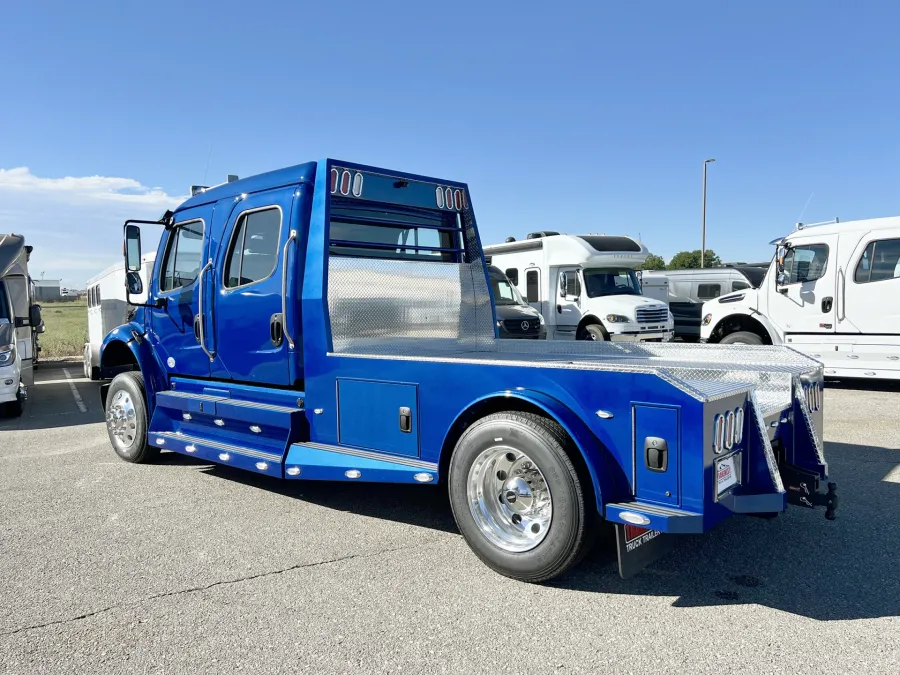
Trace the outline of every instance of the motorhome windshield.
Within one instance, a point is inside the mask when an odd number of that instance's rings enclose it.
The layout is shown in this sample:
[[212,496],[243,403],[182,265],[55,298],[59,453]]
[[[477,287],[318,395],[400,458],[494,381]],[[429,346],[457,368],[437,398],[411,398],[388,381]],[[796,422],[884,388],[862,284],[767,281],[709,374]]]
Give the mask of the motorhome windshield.
[[495,305],[527,305],[516,288],[506,278],[500,279],[491,274],[490,278]]
[[5,320],[10,323],[12,323],[12,318],[10,314],[9,301],[6,292],[5,285],[1,279],[0,282],[0,321]]
[[633,270],[628,268],[593,268],[584,270],[583,274],[587,296],[592,298],[613,295],[641,295],[640,284]]

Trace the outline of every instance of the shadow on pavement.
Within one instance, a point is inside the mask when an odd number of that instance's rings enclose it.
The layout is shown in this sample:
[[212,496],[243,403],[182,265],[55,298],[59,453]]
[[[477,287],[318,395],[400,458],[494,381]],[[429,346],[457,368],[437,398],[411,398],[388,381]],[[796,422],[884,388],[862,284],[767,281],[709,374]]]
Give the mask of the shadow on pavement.
[[[626,582],[617,576],[614,545],[608,538],[602,539],[585,560],[567,576],[550,583],[553,587],[579,592],[671,596],[675,607],[695,607],[731,604],[757,604],[820,620],[842,620],[900,616],[900,576],[897,572],[900,547],[900,457],[900,450],[827,442],[826,451],[842,501],[836,522],[825,521],[823,511],[793,508],[771,521],[736,516],[705,535],[682,536],[669,554]],[[310,481],[288,482],[213,464],[203,471],[221,478],[337,510],[454,533],[458,532],[443,487],[362,483],[352,484]],[[158,462],[197,465],[193,459],[164,452]]]
[[825,384],[826,388],[845,390],[870,391],[900,392],[900,380],[868,379],[826,379]]
[[34,373],[35,383],[28,388],[28,396],[22,416],[15,418],[0,415],[0,430],[39,430],[103,422],[104,418],[99,395],[99,383],[84,378],[82,361],[78,360],[42,361]]

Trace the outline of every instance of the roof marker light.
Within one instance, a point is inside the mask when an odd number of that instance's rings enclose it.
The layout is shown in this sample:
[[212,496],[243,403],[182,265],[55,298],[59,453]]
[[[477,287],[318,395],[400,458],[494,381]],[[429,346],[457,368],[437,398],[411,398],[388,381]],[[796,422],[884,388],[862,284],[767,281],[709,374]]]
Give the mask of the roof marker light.
[[436,189],[436,201],[438,208],[444,208],[445,201],[444,200],[444,191],[439,185]]
[[349,194],[350,190],[351,176],[349,170],[344,170],[341,175],[340,188],[340,193],[345,196]]
[[454,202],[456,210],[462,210],[462,198],[460,189],[454,189]]
[[333,195],[336,191],[338,186],[339,172],[337,168],[331,168],[331,192]]
[[353,176],[352,190],[352,194],[356,197],[360,197],[362,192],[363,184],[363,177],[362,173],[358,172]]
[[449,209],[453,209],[453,196],[451,188],[447,187],[445,190],[445,195],[446,207]]

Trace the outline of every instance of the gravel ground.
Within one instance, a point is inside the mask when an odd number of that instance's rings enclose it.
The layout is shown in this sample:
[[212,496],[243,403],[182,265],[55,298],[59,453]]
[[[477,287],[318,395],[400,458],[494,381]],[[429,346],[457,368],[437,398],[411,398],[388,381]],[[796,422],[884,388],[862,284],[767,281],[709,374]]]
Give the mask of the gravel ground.
[[867,389],[833,383],[826,391],[826,452],[843,501],[837,522],[826,522],[822,512],[794,509],[772,521],[735,517],[704,536],[683,537],[669,555],[627,582],[617,578],[613,548],[601,546],[570,576],[545,587],[521,584],[493,574],[472,555],[456,531],[445,495],[433,487],[284,483],[164,453],[155,464],[132,466],[117,459],[107,443],[95,384],[82,380],[80,364],[45,364],[22,420],[0,419],[0,673],[403,673],[607,673],[687,672],[696,673],[900,673],[900,385]]

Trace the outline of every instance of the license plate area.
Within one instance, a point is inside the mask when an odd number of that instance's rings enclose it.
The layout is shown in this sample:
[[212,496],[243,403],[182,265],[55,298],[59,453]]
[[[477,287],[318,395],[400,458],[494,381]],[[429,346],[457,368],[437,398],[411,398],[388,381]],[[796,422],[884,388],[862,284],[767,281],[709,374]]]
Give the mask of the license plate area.
[[726,456],[715,459],[714,466],[714,493],[716,496],[716,500],[729,493],[741,484],[741,452],[736,452]]

